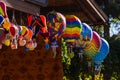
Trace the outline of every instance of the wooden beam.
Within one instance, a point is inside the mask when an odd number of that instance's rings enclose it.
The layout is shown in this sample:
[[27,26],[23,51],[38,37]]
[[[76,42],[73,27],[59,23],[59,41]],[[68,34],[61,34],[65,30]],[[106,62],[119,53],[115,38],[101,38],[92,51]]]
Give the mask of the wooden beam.
[[39,14],[40,14],[40,6],[35,5],[30,3],[28,3],[23,0],[0,0],[1,1],[3,1],[6,5],[6,6],[14,9],[17,10],[27,13],[36,15]]
[[41,7],[41,13],[43,14],[44,13],[45,14],[53,10],[60,12],[64,14],[68,14],[81,12],[82,11],[81,8],[76,8],[77,6],[76,5],[72,6],[74,5],[71,5],[67,6],[51,6],[45,7]]
[[[101,19],[103,22],[108,22],[108,16],[103,11],[101,8],[100,9],[96,2],[94,0],[90,0],[92,4],[94,5],[95,8],[96,8],[96,10],[98,11],[100,15],[98,15]],[[100,16],[100,15],[102,15]],[[101,17],[103,17],[101,18]],[[104,18],[102,19],[102,18]],[[103,19],[105,19],[103,20]],[[104,21],[105,20],[105,21]]]
[[78,0],[74,0],[76,1],[76,5],[78,5],[78,9],[80,6],[84,14],[88,19],[89,17],[89,21],[92,23],[95,23],[97,20],[93,15],[91,12],[91,9],[89,9],[89,6],[85,4],[84,0],[79,0],[81,1]]

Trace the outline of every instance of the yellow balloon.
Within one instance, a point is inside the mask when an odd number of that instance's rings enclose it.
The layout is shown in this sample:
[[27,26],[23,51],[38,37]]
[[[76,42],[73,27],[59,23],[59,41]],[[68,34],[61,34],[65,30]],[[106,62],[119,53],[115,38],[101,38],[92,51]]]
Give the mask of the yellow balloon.
[[7,30],[11,29],[10,28],[11,24],[10,22],[4,22],[3,27],[4,28]]
[[10,46],[10,39],[5,39],[5,41],[4,39],[2,43],[7,46]]
[[21,31],[22,35],[25,35],[27,30],[28,30],[26,26],[22,26],[22,33]]

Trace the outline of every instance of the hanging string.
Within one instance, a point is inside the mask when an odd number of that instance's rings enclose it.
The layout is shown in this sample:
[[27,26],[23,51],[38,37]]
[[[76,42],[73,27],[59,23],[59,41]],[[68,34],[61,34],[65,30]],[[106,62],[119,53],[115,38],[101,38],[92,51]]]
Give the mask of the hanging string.
[[23,16],[21,11],[20,13],[20,25],[24,25],[23,17],[21,16]]
[[13,23],[17,25],[17,22],[15,18],[15,10],[13,10],[12,22]]

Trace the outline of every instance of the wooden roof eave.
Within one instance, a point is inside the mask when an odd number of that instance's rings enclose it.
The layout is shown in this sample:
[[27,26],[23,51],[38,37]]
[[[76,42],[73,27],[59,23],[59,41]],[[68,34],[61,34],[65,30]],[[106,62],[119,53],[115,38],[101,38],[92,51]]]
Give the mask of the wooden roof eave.
[[103,22],[107,22],[108,21],[108,17],[103,11],[97,4],[94,0],[90,0],[91,2],[91,4],[92,2],[94,6],[100,14],[101,14],[105,21]]
[[25,0],[0,0],[1,1],[5,3],[7,7],[17,10],[19,10],[19,11],[31,14],[36,15],[40,14],[40,6],[35,5],[24,1]]
[[[82,8],[83,12],[85,15],[86,16],[88,17],[91,22],[89,22],[95,24],[100,23],[106,23],[108,21],[108,17],[106,15],[99,7],[95,2],[94,0],[76,0],[76,5],[77,5]],[[91,4],[90,5],[90,3],[91,3]]]

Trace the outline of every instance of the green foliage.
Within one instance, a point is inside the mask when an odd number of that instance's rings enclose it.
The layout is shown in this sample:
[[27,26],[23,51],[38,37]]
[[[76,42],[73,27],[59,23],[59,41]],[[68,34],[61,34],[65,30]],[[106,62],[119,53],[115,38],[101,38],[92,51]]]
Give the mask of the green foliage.
[[114,77],[115,79],[120,80],[120,66],[119,68],[120,64],[120,36],[115,35],[110,38],[108,40],[110,47],[110,51],[106,59],[105,58],[103,65],[104,63],[104,70],[103,71],[105,78],[109,77],[109,79]]
[[[119,68],[120,64],[120,36],[114,35],[114,36],[107,38],[107,40],[109,43],[110,47],[110,51],[107,57],[104,61],[102,65],[102,67],[101,74],[99,75],[94,75],[94,71],[93,69],[94,69],[92,65],[92,70],[91,72],[88,72],[87,62],[84,56],[82,63],[80,60],[80,57],[79,59],[77,52],[78,54],[78,49],[76,48],[73,49],[74,53],[74,57],[72,58],[68,57],[67,53],[67,49],[62,49],[63,51],[63,62],[64,76],[64,80],[80,80],[80,78],[84,80],[91,80],[91,78],[93,79],[94,77],[94,80],[120,80],[120,66]],[[65,44],[64,45],[63,43],[62,48],[65,48]]]
[[120,14],[120,0],[94,0],[100,5],[98,6],[102,6],[101,7],[108,16],[111,15],[112,15],[113,18],[118,18],[119,20]]

